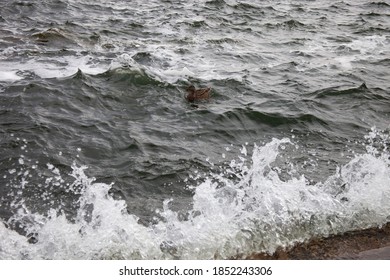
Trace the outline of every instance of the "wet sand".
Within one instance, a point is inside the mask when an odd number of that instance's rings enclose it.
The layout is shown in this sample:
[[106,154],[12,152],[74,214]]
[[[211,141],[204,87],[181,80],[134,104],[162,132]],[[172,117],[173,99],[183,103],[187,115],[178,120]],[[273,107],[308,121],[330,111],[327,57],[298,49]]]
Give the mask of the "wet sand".
[[327,259],[333,260],[337,259],[376,260],[390,260],[390,222],[381,228],[373,228],[364,230],[348,232],[341,235],[335,235],[324,238],[314,239],[304,243],[298,244],[290,248],[277,250],[273,255],[269,255],[262,253],[255,253],[249,256],[245,257],[245,259],[285,260],[323,260]]

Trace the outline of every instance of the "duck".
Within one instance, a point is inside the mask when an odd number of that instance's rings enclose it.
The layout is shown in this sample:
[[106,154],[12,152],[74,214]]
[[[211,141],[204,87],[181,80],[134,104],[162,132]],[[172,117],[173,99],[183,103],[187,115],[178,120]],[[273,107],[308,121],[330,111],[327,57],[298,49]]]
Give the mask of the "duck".
[[195,101],[209,99],[210,97],[210,92],[211,88],[205,88],[197,89],[192,85],[190,85],[187,89],[188,94],[186,97],[186,98],[189,102],[193,102]]

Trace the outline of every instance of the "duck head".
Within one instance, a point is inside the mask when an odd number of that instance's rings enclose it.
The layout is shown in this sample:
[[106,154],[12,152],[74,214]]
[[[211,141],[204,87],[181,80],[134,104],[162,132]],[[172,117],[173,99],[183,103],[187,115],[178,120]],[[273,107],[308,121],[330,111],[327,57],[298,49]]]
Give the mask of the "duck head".
[[190,85],[187,89],[187,93],[188,93],[187,97],[186,97],[188,101],[192,102],[195,101],[196,97],[195,96],[195,87],[192,85]]

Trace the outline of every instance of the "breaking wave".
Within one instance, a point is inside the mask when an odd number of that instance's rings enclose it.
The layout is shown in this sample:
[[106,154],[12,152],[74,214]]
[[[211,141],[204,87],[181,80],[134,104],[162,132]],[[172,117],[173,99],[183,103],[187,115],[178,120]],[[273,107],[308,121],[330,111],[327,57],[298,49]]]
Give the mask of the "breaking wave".
[[[10,206],[13,213],[9,219],[0,224],[0,259],[200,259],[229,258],[236,255],[246,255],[256,252],[273,253],[278,247],[286,247],[312,238],[383,225],[390,221],[390,181],[389,136],[387,132],[374,129],[365,137],[367,144],[365,153],[357,154],[347,163],[338,167],[335,173],[322,182],[311,183],[294,169],[294,163],[289,161],[288,150],[301,148],[288,138],[276,139],[262,145],[254,145],[251,153],[247,144],[237,149],[235,159],[219,167],[210,161],[210,172],[193,174],[198,183],[182,185],[193,191],[192,206],[190,210],[175,211],[172,206],[174,199],[165,200],[161,209],[156,209],[154,222],[144,225],[137,216],[128,212],[126,201],[113,197],[110,191],[114,184],[99,183],[85,174],[87,167],[73,164],[71,174],[64,174],[55,166],[48,162],[46,171],[41,169],[24,156],[19,159],[19,167],[8,171],[8,178],[12,190],[9,195],[14,198]],[[34,175],[45,179],[39,186],[32,183]],[[74,196],[72,202],[64,200],[68,193]],[[34,192],[34,188],[40,190],[34,195],[23,196],[27,192]]]

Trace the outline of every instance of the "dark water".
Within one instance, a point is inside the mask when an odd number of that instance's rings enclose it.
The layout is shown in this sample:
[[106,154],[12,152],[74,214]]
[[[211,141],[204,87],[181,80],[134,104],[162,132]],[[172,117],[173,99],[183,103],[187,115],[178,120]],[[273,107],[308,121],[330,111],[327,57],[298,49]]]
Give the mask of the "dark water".
[[[380,225],[390,221],[389,131],[390,127],[390,4],[384,1],[123,1],[20,1],[2,0],[0,14],[0,218],[0,258],[64,259],[119,258],[220,258],[255,252],[273,252],[276,248],[317,236]],[[210,101],[189,104],[185,99],[185,89],[190,85],[213,88]]]

